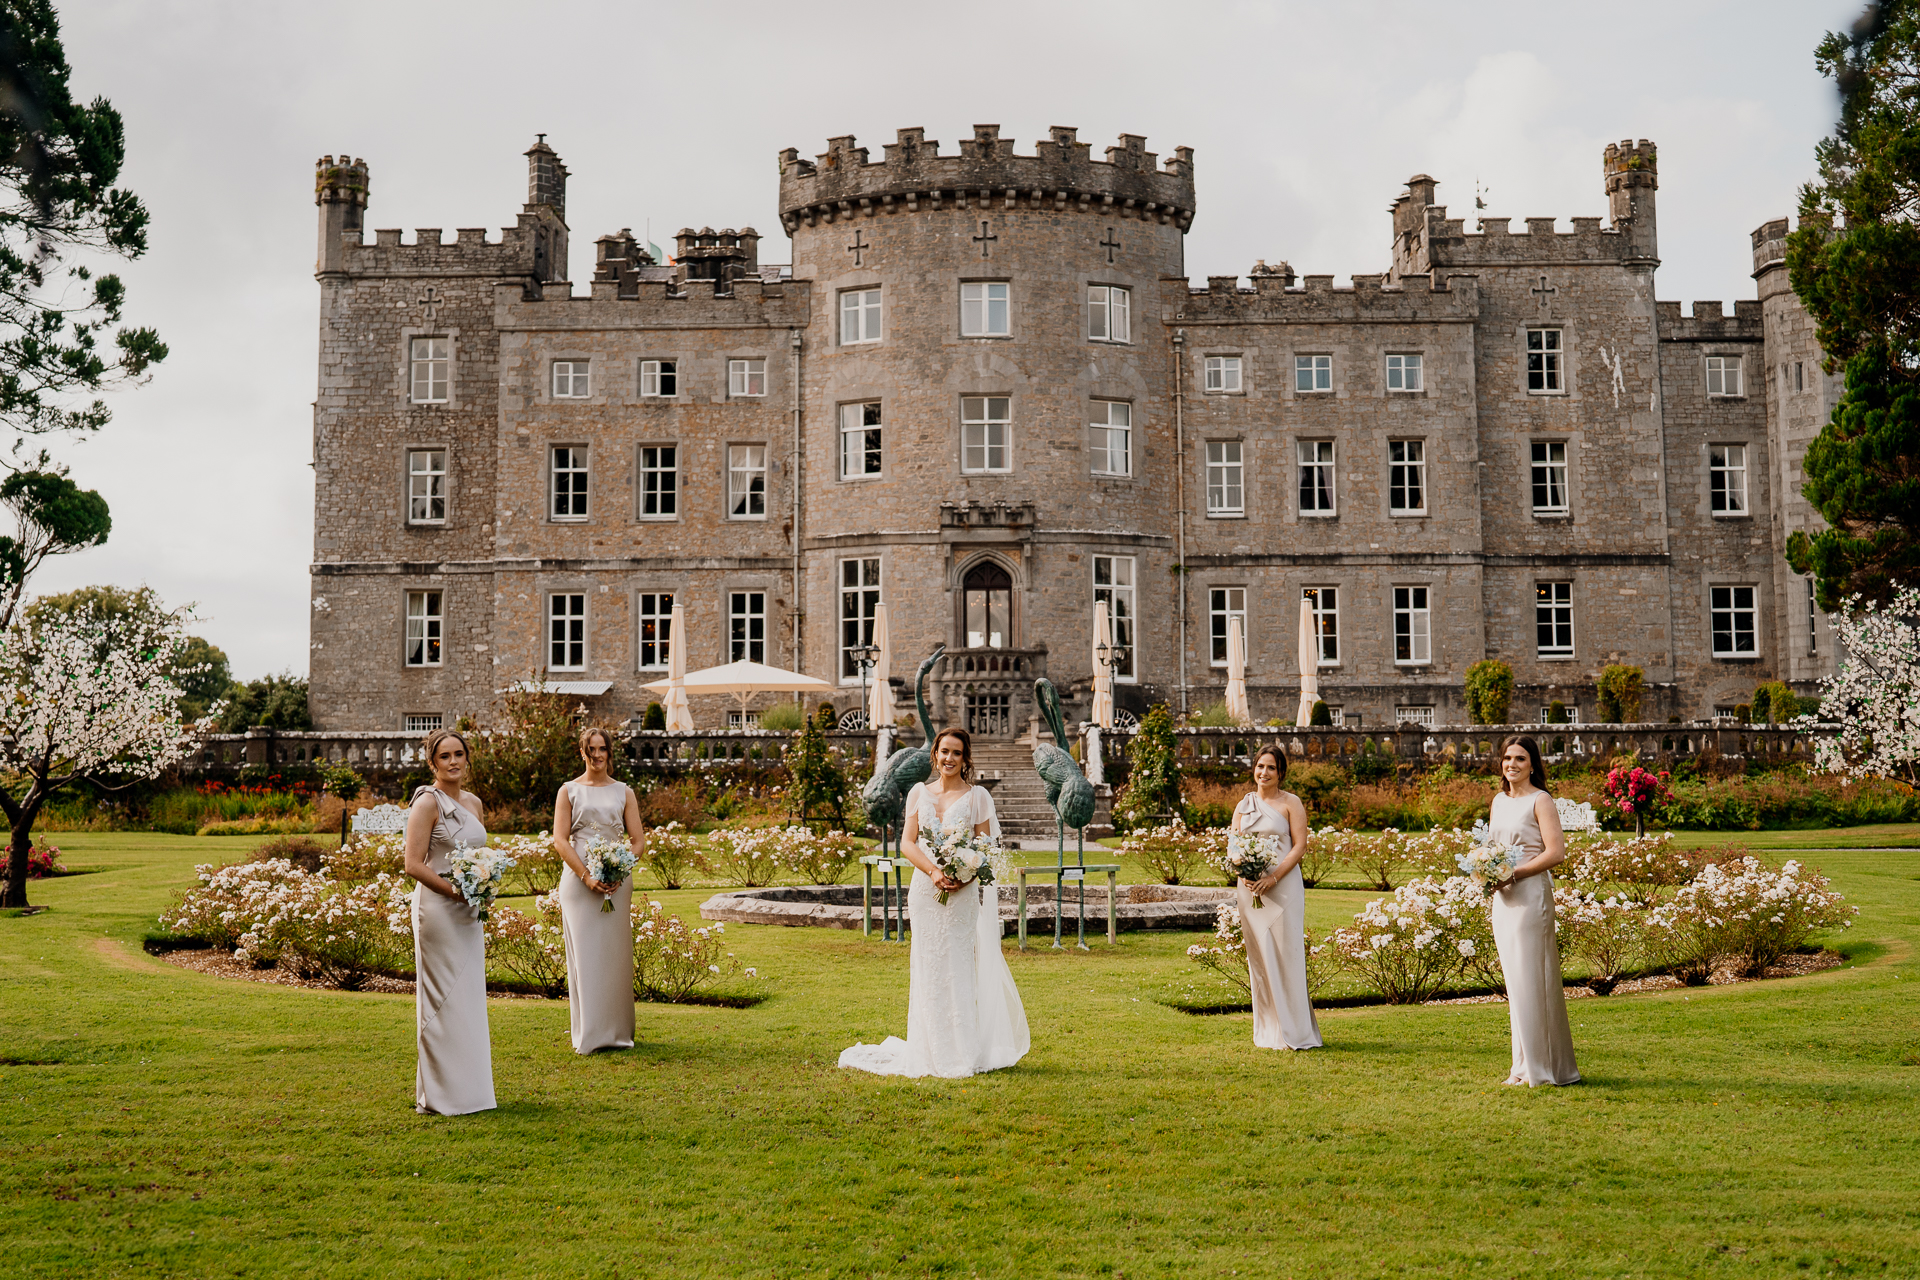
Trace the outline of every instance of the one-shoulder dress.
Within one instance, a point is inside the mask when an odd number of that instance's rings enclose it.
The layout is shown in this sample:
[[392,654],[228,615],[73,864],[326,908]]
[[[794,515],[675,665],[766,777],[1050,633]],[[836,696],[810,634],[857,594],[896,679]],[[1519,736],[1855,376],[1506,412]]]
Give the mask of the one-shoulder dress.
[[[1236,888],[1242,933],[1246,951],[1253,1008],[1253,1039],[1258,1048],[1305,1050],[1323,1046],[1309,995],[1306,965],[1304,881],[1297,863],[1262,899],[1262,907],[1253,907],[1253,893],[1243,886]],[[1292,830],[1284,809],[1264,803],[1257,793],[1249,792],[1236,807],[1240,830],[1250,834],[1270,834],[1279,838],[1277,861],[1291,853]]]
[[[495,1108],[486,999],[486,952],[484,926],[474,907],[416,883],[412,903],[415,950],[417,1038],[416,1111],[455,1116]],[[475,848],[487,844],[486,828],[471,811],[435,787],[420,787],[412,803],[434,805],[439,813],[430,838],[428,867],[444,877],[450,869],[449,856],[459,841]]]

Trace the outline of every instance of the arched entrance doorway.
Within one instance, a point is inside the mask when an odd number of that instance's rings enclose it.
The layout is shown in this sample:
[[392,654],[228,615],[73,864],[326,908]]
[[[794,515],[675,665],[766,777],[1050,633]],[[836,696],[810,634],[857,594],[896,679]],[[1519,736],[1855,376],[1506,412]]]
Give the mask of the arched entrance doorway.
[[1014,730],[1014,699],[1003,667],[1014,660],[1012,655],[980,654],[981,650],[1010,650],[1016,645],[1013,630],[1013,578],[1005,566],[987,558],[969,568],[962,579],[961,640],[963,649],[977,652],[959,657],[957,666],[948,667],[949,680],[957,678],[965,706],[965,724],[971,734],[987,737],[1008,737]]
[[968,570],[963,582],[964,608],[963,630],[964,648],[1012,648],[1012,579],[1005,568],[993,561],[984,561]]

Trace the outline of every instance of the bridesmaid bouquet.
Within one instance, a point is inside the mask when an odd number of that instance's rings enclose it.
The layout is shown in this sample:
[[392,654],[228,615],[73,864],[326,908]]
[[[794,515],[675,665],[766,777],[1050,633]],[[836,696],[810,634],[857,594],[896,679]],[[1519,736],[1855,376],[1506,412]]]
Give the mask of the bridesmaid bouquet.
[[[1217,850],[1213,859],[1216,866],[1233,878],[1256,881],[1265,876],[1269,870],[1281,857],[1279,838],[1271,833],[1250,833],[1230,831],[1224,848]],[[1264,906],[1263,900],[1256,894],[1251,905],[1257,909]]]
[[[579,853],[591,879],[616,887],[630,875],[638,860],[628,843],[609,841],[598,835],[593,835]],[[609,896],[604,899],[600,909],[604,914],[614,911],[613,899]]]
[[1486,823],[1476,822],[1472,831],[1473,847],[1456,858],[1457,867],[1487,896],[1491,897],[1497,885],[1508,877],[1526,858],[1525,850],[1516,845],[1498,843]]
[[489,909],[500,890],[505,872],[516,864],[516,860],[502,851],[486,846],[472,846],[462,841],[456,843],[449,856],[450,868],[446,878],[453,884],[467,904],[478,908],[478,919],[484,921],[489,918]]
[[[971,880],[983,885],[995,883],[995,861],[1001,852],[990,835],[978,835],[965,827],[945,837],[932,855],[938,868],[947,876],[964,884]],[[949,901],[949,891],[941,890],[937,899],[943,906]]]

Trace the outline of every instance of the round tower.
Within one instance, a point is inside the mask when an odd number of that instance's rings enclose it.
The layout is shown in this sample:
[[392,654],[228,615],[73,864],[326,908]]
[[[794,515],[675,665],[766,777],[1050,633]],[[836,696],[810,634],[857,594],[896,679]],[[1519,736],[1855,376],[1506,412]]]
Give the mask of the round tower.
[[1194,215],[1191,150],[1180,147],[1164,165],[1132,134],[1095,161],[1072,128],[1056,128],[1025,157],[992,125],[978,125],[956,154],[942,155],[921,129],[902,129],[878,164],[847,135],[809,162],[791,148],[781,153],[781,218],[792,241],[794,277],[812,281],[813,321],[806,336],[804,497],[809,651],[831,650],[839,678],[857,687],[860,671],[849,655],[874,599],[888,602],[895,673],[909,672],[936,643],[958,651],[945,667],[943,718],[995,736],[1030,727],[1032,677],[1047,673],[1063,690],[1090,677],[1094,599],[1107,598],[1120,621],[1124,704],[1140,686],[1170,683],[1175,659],[1170,629],[1139,621],[1172,616],[1174,590],[1173,411],[1160,282],[1183,274],[1183,236]]

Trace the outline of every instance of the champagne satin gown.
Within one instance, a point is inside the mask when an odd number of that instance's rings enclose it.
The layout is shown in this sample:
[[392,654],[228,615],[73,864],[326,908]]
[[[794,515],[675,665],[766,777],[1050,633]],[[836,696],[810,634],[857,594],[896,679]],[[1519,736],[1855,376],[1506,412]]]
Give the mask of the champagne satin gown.
[[[484,927],[475,908],[416,883],[412,906],[415,947],[417,1036],[416,1110],[424,1114],[458,1115],[495,1108],[486,999],[486,955]],[[428,861],[430,869],[444,876],[450,869],[449,857],[457,841],[481,847],[489,839],[483,824],[469,810],[433,787],[420,787],[412,804],[436,806],[439,815],[431,834]]]
[[[559,889],[567,964],[571,1037],[577,1055],[609,1048],[630,1048],[634,1045],[635,1017],[631,907],[632,875],[623,880],[611,898],[612,912],[601,910],[608,898],[591,890],[570,868],[562,876]],[[614,844],[628,841],[624,818],[628,787],[617,781],[595,787],[574,781],[565,784],[571,810],[571,838],[577,854],[595,834]]]
[[[1305,1050],[1323,1046],[1309,997],[1306,967],[1303,878],[1297,865],[1262,897],[1263,906],[1254,908],[1252,891],[1241,885],[1236,891],[1247,958],[1253,1009],[1253,1039],[1258,1048]],[[1285,811],[1262,802],[1257,793],[1248,793],[1236,808],[1240,831],[1251,834],[1277,835],[1281,860],[1291,851],[1291,828]]]
[[[1491,905],[1491,921],[1508,995],[1512,1048],[1511,1081],[1534,1085],[1569,1085],[1580,1081],[1570,1031],[1555,926],[1553,882],[1550,872],[1525,877],[1494,895]],[[1544,851],[1544,841],[1533,807],[1538,791],[1519,798],[1498,792],[1492,799],[1490,827],[1497,842],[1518,844],[1530,858]]]

